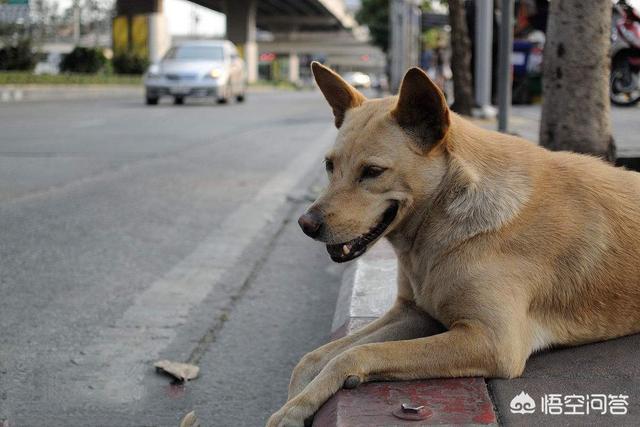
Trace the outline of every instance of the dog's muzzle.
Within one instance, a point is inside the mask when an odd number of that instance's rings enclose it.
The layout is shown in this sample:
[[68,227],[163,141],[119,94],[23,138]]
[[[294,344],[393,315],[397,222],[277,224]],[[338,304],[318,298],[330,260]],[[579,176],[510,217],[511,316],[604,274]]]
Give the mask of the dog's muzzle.
[[305,234],[312,238],[317,238],[321,232],[323,224],[323,219],[321,214],[319,211],[312,209],[305,213],[299,218],[298,223],[301,228]]
[[398,213],[399,205],[398,201],[392,201],[392,203],[385,211],[380,222],[366,233],[350,241],[338,244],[326,244],[327,250],[332,260],[339,263],[350,261],[364,254],[371,243],[375,241],[380,237],[393,221]]

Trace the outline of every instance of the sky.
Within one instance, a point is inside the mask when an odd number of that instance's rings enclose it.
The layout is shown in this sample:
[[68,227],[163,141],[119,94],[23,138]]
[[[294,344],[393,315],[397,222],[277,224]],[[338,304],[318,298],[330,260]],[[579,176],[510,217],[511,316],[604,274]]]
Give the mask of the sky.
[[[225,19],[224,15],[207,9],[201,6],[195,5],[187,0],[164,0],[165,14],[168,20],[169,30],[172,35],[194,35],[202,36],[223,35],[225,31]],[[71,6],[72,0],[57,0],[61,8],[65,8]],[[356,8],[360,0],[345,0],[345,3],[352,8]],[[628,2],[638,9],[640,9],[640,0],[628,0]],[[198,22],[196,26],[194,17],[198,16]]]
[[[165,11],[169,19],[169,26],[171,34],[189,35],[193,34],[204,35],[220,35],[224,34],[225,28],[225,22],[224,15],[193,4],[186,0],[164,0],[165,4]],[[344,0],[346,5],[351,9],[357,9],[361,0]],[[190,17],[195,13],[200,17],[196,33],[193,32],[193,19]],[[640,0],[627,0],[629,4],[640,10]]]
[[[202,36],[221,35],[225,34],[225,19],[224,15],[194,4],[186,0],[164,0],[164,10],[168,20],[169,30],[172,35],[198,35]],[[60,10],[70,7],[73,0],[57,0]],[[198,16],[198,24],[194,25],[194,16]],[[56,0],[48,0],[52,2]]]
[[[225,32],[225,15],[212,11],[201,6],[195,5],[186,0],[164,0],[165,15],[167,16],[169,25],[169,30],[172,35],[223,35]],[[198,21],[197,26],[194,22],[194,17],[197,17]]]

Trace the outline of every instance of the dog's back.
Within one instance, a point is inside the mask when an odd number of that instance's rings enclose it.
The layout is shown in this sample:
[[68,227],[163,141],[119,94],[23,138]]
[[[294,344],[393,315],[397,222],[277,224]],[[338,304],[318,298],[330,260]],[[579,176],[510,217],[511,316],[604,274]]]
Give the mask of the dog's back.
[[511,167],[530,177],[529,193],[518,214],[508,224],[495,231],[494,240],[508,255],[526,259],[531,270],[527,272],[531,287],[529,291],[529,314],[544,330],[548,342],[540,346],[556,344],[575,344],[611,338],[640,331],[640,174],[620,168],[616,168],[594,157],[566,152],[551,152],[517,138],[491,133],[497,141],[483,147],[496,157],[497,169],[509,162],[519,164]]

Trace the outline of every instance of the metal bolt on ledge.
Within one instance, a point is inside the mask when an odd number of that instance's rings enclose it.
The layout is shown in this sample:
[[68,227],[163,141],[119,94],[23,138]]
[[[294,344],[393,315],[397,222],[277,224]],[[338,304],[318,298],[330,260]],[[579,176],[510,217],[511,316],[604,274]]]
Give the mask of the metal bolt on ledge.
[[428,418],[432,415],[432,411],[423,405],[417,406],[412,404],[402,403],[399,409],[397,409],[392,412],[395,417],[405,420],[424,420]]

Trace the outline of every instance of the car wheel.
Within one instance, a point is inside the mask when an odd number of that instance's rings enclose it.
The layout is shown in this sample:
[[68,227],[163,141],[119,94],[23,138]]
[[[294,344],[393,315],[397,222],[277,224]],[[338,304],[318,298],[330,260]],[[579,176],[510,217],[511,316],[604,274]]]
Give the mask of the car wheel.
[[174,97],[174,105],[183,105],[184,103],[184,97],[179,96],[175,96],[177,97]]
[[217,102],[220,104],[226,104],[230,100],[231,94],[231,90],[229,85],[227,84],[224,89],[223,91],[223,95],[219,97],[218,96]]
[[146,105],[157,105],[159,100],[157,97],[151,97],[147,96],[145,100],[146,101]]

